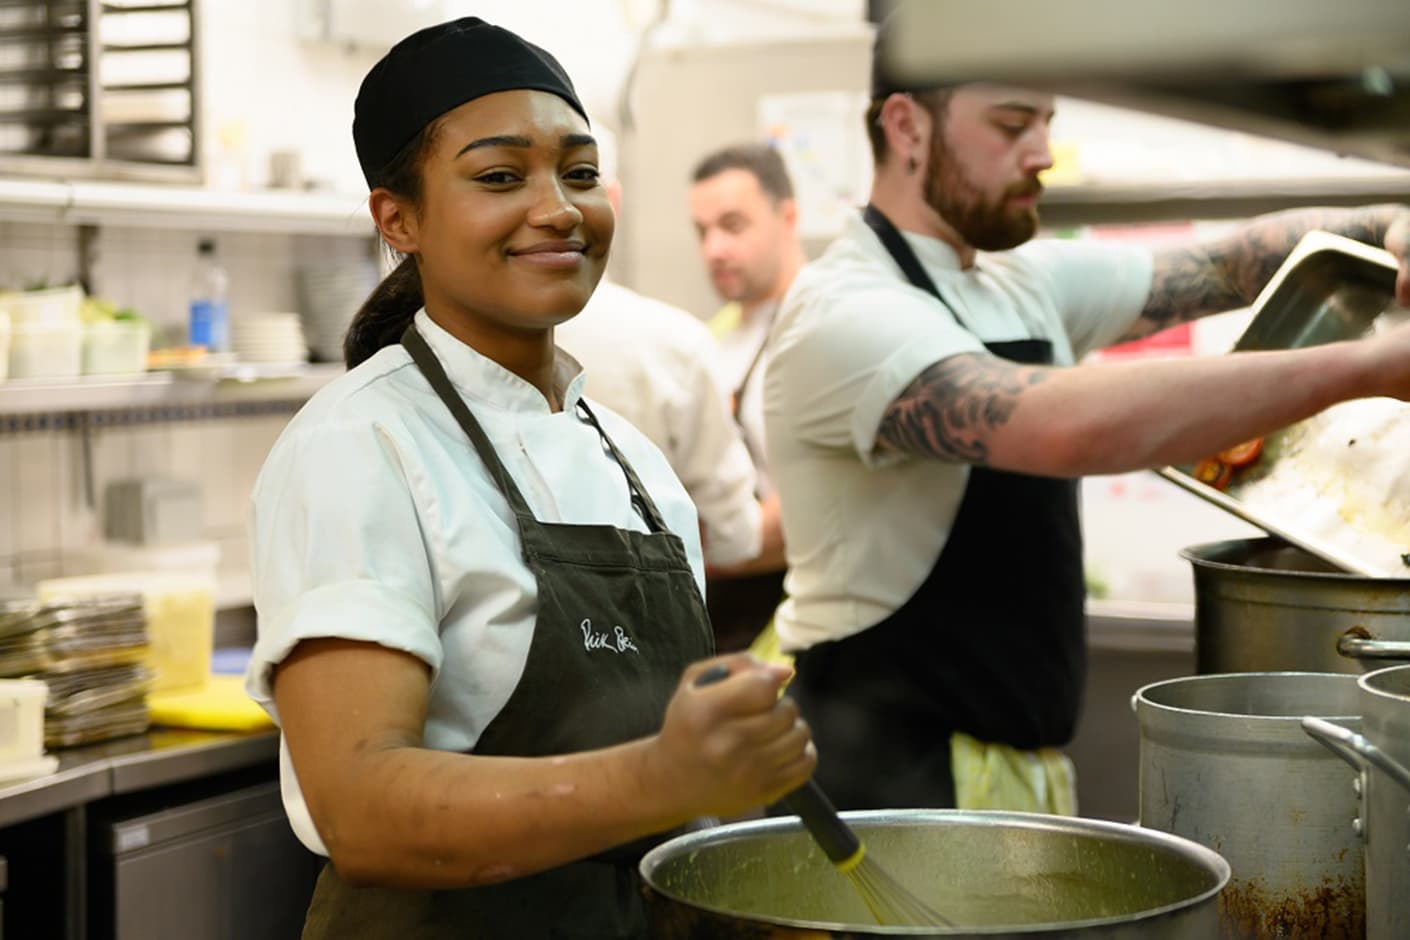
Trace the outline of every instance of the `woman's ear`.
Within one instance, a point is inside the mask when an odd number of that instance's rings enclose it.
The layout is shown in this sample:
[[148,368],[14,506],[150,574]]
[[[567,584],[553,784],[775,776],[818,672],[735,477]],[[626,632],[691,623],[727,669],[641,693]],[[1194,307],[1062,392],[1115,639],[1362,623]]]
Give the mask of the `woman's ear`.
[[368,198],[369,211],[384,241],[392,248],[405,255],[413,255],[419,250],[419,228],[416,217],[409,205],[384,188],[377,188],[372,191]]

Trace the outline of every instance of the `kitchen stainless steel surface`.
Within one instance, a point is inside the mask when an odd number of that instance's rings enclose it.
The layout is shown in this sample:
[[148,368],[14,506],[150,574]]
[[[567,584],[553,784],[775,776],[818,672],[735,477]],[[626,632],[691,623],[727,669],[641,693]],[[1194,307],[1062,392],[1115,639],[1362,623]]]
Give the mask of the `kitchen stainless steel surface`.
[[648,886],[653,936],[661,940],[737,937],[803,938],[892,936],[995,937],[1050,937],[1071,940],[1207,940],[1214,935],[1216,897],[1228,878],[1228,865],[1216,853],[1182,839],[1128,825],[1021,813],[910,810],[843,813],[875,857],[912,891],[959,922],[956,928],[880,927],[794,817],[726,825],[676,838],[648,853],[640,867]]
[[0,828],[83,805],[113,795],[129,793],[146,788],[188,781],[219,773],[274,763],[278,753],[278,733],[272,730],[250,733],[211,732],[177,729],[155,729],[147,733],[120,738],[100,744],[54,751],[61,759],[57,773],[0,787]]
[[1140,824],[1182,836],[1218,851],[1230,863],[1233,875],[1219,902],[1221,940],[1273,940],[1280,937],[1361,937],[1365,929],[1365,876],[1359,841],[1346,822],[1356,815],[1357,798],[1341,760],[1303,733],[1301,718],[1312,714],[1360,730],[1357,678],[1349,675],[1281,672],[1189,677],[1162,682],[1138,690],[1133,702],[1141,733]]
[[1410,662],[1410,577],[1394,579],[1347,574],[1285,541],[1271,537],[1229,540],[1187,547],[1180,555],[1193,565],[1196,600],[1195,611],[1196,671],[1202,674],[1248,672],[1301,671],[1358,673],[1387,666],[1387,656]]
[[[1161,474],[1193,494],[1350,572],[1375,577],[1410,576],[1407,493],[1382,493],[1355,499],[1347,486],[1362,471],[1398,460],[1400,435],[1410,433],[1410,405],[1379,399],[1345,403],[1266,437],[1262,456],[1236,474],[1223,491],[1197,480],[1190,465],[1163,468]],[[1240,351],[1297,348],[1363,337],[1380,327],[1382,316],[1392,317],[1397,264],[1389,252],[1325,232],[1311,232],[1301,240],[1254,302],[1255,317],[1233,348]],[[1375,429],[1370,435],[1356,431],[1358,427]]]

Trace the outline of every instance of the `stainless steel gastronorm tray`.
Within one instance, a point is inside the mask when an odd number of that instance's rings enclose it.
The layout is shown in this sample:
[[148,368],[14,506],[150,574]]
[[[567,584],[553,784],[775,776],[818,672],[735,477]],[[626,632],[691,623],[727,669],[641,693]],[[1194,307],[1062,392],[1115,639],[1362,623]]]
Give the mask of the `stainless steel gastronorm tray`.
[[[1221,491],[1194,479],[1191,464],[1162,468],[1158,473],[1207,501],[1354,574],[1403,577],[1410,573],[1410,543],[1385,534],[1410,529],[1409,507],[1388,503],[1378,508],[1382,518],[1371,519],[1363,499],[1360,513],[1350,513],[1339,501],[1338,487],[1301,480],[1297,462],[1288,457],[1312,438],[1311,422],[1318,422],[1319,447],[1335,437],[1339,446],[1356,445],[1355,434],[1335,435],[1333,425],[1353,407],[1376,407],[1379,420],[1410,430],[1410,406],[1377,399],[1329,409],[1320,416],[1267,436],[1263,456]],[[1383,317],[1400,319],[1407,312],[1394,307],[1395,258],[1386,251],[1321,231],[1305,235],[1254,302],[1255,317],[1234,347],[1236,351],[1298,348],[1363,337],[1384,324]],[[1397,459],[1390,453],[1375,454],[1362,443],[1366,461]],[[1277,476],[1276,489],[1267,482]],[[1269,495],[1286,490],[1287,497]],[[1410,463],[1410,451],[1402,459]]]

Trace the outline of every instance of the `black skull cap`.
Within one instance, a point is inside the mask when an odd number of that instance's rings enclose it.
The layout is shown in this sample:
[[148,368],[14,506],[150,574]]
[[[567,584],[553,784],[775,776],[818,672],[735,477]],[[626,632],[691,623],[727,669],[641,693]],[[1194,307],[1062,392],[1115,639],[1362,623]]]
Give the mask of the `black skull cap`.
[[539,90],[560,96],[587,120],[587,115],[566,72],[551,54],[512,32],[474,17],[466,17],[418,30],[395,44],[372,68],[361,83],[354,107],[353,137],[360,166],[370,189],[391,160],[431,121],[470,100],[497,92],[521,89]]

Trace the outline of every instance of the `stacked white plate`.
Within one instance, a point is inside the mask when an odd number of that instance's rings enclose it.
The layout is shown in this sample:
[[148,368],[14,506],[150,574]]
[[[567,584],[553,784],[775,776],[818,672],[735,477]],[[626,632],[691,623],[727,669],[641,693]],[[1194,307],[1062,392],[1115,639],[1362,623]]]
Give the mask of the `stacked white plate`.
[[368,259],[329,262],[301,267],[297,273],[300,306],[308,343],[317,360],[328,362],[342,361],[344,339],[349,323],[378,283],[377,263]]
[[232,317],[230,327],[232,350],[240,361],[256,363],[301,363],[307,361],[309,351],[306,344],[299,313],[262,313]]

